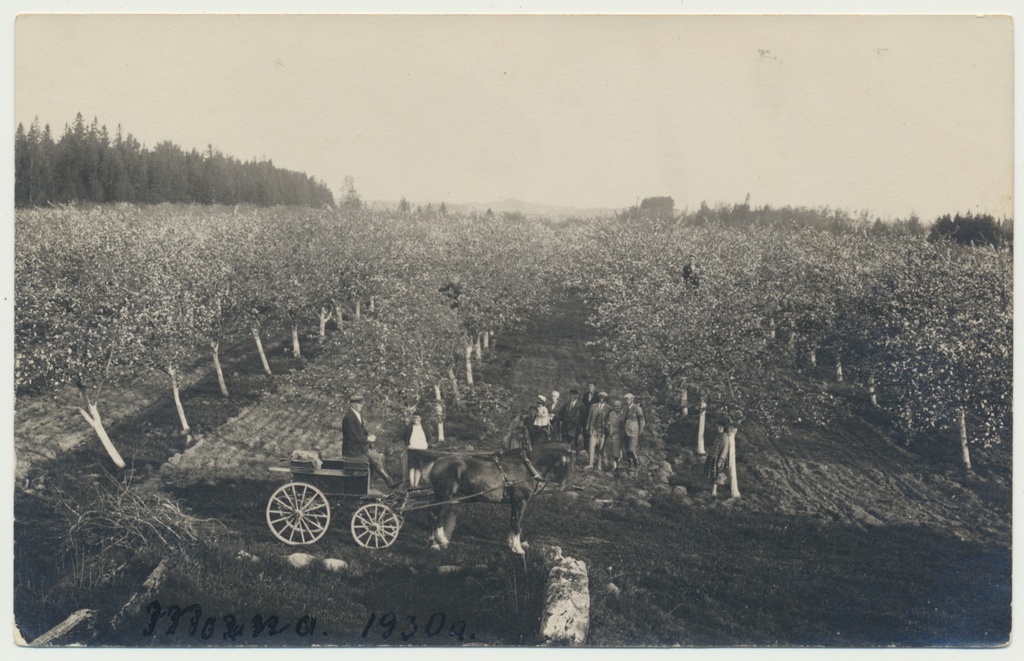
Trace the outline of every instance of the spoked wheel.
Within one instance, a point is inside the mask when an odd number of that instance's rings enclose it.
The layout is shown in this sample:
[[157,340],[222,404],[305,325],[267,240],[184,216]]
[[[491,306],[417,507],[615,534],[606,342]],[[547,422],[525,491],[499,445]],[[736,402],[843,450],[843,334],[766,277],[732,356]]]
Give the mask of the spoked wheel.
[[302,545],[314,543],[324,535],[330,523],[330,506],[323,492],[311,484],[293,482],[281,486],[271,496],[266,507],[266,520],[273,534],[282,542],[292,545]]
[[380,503],[372,503],[361,506],[353,515],[351,525],[352,536],[359,545],[371,549],[377,549],[389,547],[397,539],[403,520],[387,505]]

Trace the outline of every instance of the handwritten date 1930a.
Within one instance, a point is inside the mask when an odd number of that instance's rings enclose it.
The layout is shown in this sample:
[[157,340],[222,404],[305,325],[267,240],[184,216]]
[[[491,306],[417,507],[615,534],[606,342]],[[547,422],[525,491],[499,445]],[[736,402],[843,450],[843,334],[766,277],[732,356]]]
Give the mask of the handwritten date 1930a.
[[[304,615],[293,622],[283,620],[276,615],[265,616],[256,613],[248,622],[232,613],[217,617],[205,615],[200,604],[181,607],[177,604],[164,607],[155,599],[146,608],[149,620],[141,634],[146,637],[157,636],[162,619],[166,625],[163,635],[186,635],[207,640],[214,639],[232,641],[290,634],[299,637],[309,637],[314,635],[327,636],[328,630],[319,630],[316,616]],[[463,642],[475,639],[475,634],[466,631],[466,622],[460,619],[449,623],[445,612],[434,613],[424,620],[414,615],[405,615],[401,618],[394,612],[387,612],[380,616],[374,611],[370,615],[361,633],[361,639],[390,640],[394,642],[410,642],[417,637]]]

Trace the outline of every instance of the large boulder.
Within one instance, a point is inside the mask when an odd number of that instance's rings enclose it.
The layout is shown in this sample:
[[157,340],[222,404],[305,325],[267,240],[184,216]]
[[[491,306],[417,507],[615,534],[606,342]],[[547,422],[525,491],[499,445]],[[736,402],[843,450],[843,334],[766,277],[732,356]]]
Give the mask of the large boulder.
[[541,623],[541,637],[547,644],[575,646],[584,644],[589,632],[589,578],[586,565],[583,561],[563,556],[559,547],[548,547],[540,549],[546,565],[550,568],[547,585],[544,611]]

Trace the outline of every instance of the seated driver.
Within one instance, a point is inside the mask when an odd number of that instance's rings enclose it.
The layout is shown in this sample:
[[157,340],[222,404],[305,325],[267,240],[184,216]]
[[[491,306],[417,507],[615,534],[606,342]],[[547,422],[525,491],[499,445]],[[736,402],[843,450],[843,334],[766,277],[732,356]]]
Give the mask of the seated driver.
[[371,448],[376,439],[375,435],[368,434],[361,412],[364,404],[364,397],[360,395],[352,395],[350,399],[350,408],[344,416],[342,426],[342,457],[366,457],[372,470],[384,479],[390,489],[398,485],[388,473],[385,467],[383,454]]

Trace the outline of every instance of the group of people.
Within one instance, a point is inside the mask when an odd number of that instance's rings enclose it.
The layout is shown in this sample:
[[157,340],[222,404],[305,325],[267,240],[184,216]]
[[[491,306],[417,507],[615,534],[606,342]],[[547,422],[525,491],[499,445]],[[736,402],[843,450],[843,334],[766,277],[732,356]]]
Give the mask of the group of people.
[[570,389],[567,401],[562,400],[559,391],[552,391],[550,399],[540,394],[524,418],[524,443],[526,447],[554,440],[559,440],[570,445],[576,451],[586,450],[589,459],[585,469],[616,470],[621,463],[627,468],[639,467],[638,447],[646,422],[643,410],[633,394],[627,392],[621,400],[608,401],[608,393],[597,390],[596,383],[590,382],[582,395],[577,389]]
[[[614,471],[622,464],[627,468],[638,468],[638,447],[646,422],[643,410],[633,394],[627,392],[621,400],[615,399],[609,405],[607,393],[596,389],[596,383],[590,382],[585,393],[571,388],[567,402],[562,400],[559,391],[552,391],[550,399],[540,394],[524,420],[524,444],[528,449],[534,444],[560,440],[578,451],[586,450],[588,458],[585,470],[593,469]],[[398,485],[387,470],[383,454],[373,448],[377,436],[369,434],[362,413],[365,398],[361,395],[353,395],[342,423],[342,456],[348,458],[364,458],[371,470],[393,488]],[[729,447],[727,430],[733,425],[727,417],[721,417],[715,423],[717,432],[704,465],[704,475],[711,485],[711,497],[715,499],[719,487],[729,483]],[[429,428],[423,427],[421,414],[413,412],[401,439],[408,450],[427,450],[433,442]],[[409,487],[418,488],[423,476],[421,466],[411,460],[406,468]]]

